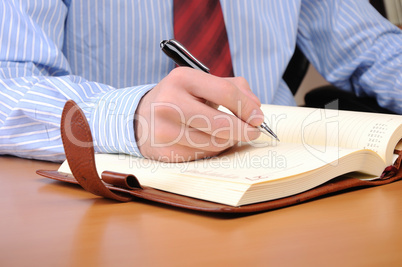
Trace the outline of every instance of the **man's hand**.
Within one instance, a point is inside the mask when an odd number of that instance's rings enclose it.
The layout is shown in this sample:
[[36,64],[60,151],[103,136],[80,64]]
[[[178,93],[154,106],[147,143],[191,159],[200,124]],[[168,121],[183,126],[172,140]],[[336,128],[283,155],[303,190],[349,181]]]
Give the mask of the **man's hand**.
[[[252,93],[247,82],[244,78],[220,78],[200,71],[185,67],[180,67],[175,69],[143,97],[137,109],[135,125],[136,138],[139,149],[143,156],[157,160],[169,162],[178,162],[189,161],[216,155],[240,141],[250,141],[255,139],[260,135],[260,131],[255,127],[263,123],[263,115],[258,98]],[[236,116],[227,114],[216,109],[216,105],[221,105],[229,109]]]

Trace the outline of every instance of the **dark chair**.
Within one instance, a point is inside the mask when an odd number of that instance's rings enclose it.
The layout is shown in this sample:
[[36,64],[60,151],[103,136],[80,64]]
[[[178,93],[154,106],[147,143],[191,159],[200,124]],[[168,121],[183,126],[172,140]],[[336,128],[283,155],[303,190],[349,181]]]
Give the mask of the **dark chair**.
[[[375,99],[367,97],[357,97],[352,93],[344,91],[335,87],[335,86],[330,85],[317,88],[312,90],[305,95],[305,107],[326,108],[330,108],[331,105],[325,106],[333,101],[337,101],[337,108],[341,110],[360,111],[382,113],[395,113],[379,106]],[[283,78],[294,95],[295,95],[307,71],[309,64],[307,59],[298,47],[296,47],[295,51],[283,76]]]
[[294,53],[287,67],[283,76],[284,81],[286,82],[293,95],[296,95],[296,93],[302,82],[307,72],[309,66],[309,62],[300,49],[296,46],[295,52]]

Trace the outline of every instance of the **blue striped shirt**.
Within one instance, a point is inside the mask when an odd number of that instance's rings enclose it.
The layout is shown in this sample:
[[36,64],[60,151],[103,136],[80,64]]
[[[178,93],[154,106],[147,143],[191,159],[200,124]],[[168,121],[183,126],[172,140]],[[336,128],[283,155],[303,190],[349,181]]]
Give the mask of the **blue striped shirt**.
[[[132,1],[98,0],[18,0],[0,0],[0,154],[10,154],[22,157],[58,161],[65,159],[59,130],[61,113],[65,100],[72,99],[81,106],[89,122],[93,133],[96,152],[140,154],[134,139],[133,116],[140,98],[173,69],[175,64],[159,50],[159,41],[173,37],[172,1],[160,0]],[[325,1],[307,0],[221,0],[228,35],[235,75],[245,77],[249,82],[253,91],[263,102],[284,105],[295,105],[292,95],[281,77],[297,43],[311,62],[328,81],[341,88],[355,92],[358,96],[375,96],[380,105],[402,114],[402,32],[381,17],[365,0],[329,0]]]

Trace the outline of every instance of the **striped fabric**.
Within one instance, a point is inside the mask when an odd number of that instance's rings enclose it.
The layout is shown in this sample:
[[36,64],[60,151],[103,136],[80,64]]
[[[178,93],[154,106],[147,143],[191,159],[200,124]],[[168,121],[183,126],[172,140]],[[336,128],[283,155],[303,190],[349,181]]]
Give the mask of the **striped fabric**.
[[[96,145],[96,151],[114,153],[122,152],[140,156],[134,140],[133,115],[141,97],[174,68],[174,63],[159,51],[159,41],[173,37],[172,1],[162,0],[132,1],[100,0],[0,0],[0,154],[9,154],[30,158],[58,161],[65,159],[59,132],[60,115],[66,99],[73,99],[82,107],[90,123]],[[284,105],[295,105],[293,97],[281,78],[297,42],[310,60],[323,76],[335,85],[354,92],[359,95],[368,95],[376,97],[381,105],[402,114],[402,33],[376,13],[366,0],[329,0],[325,1],[303,0],[226,0],[221,3],[227,29],[235,76],[244,76],[262,102]]]

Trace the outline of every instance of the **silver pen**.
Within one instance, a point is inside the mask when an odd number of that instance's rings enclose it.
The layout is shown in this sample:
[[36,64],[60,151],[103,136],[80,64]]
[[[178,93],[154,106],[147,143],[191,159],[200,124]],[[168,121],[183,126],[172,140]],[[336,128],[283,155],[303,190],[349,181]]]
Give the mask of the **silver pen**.
[[[185,66],[200,70],[210,74],[210,70],[190,53],[181,43],[174,39],[169,40],[165,40],[161,41],[160,46],[163,52],[172,59],[173,59],[176,64],[180,66]],[[280,141],[277,136],[269,127],[265,121],[259,126],[257,127],[261,132],[269,136],[274,137],[278,141]]]

